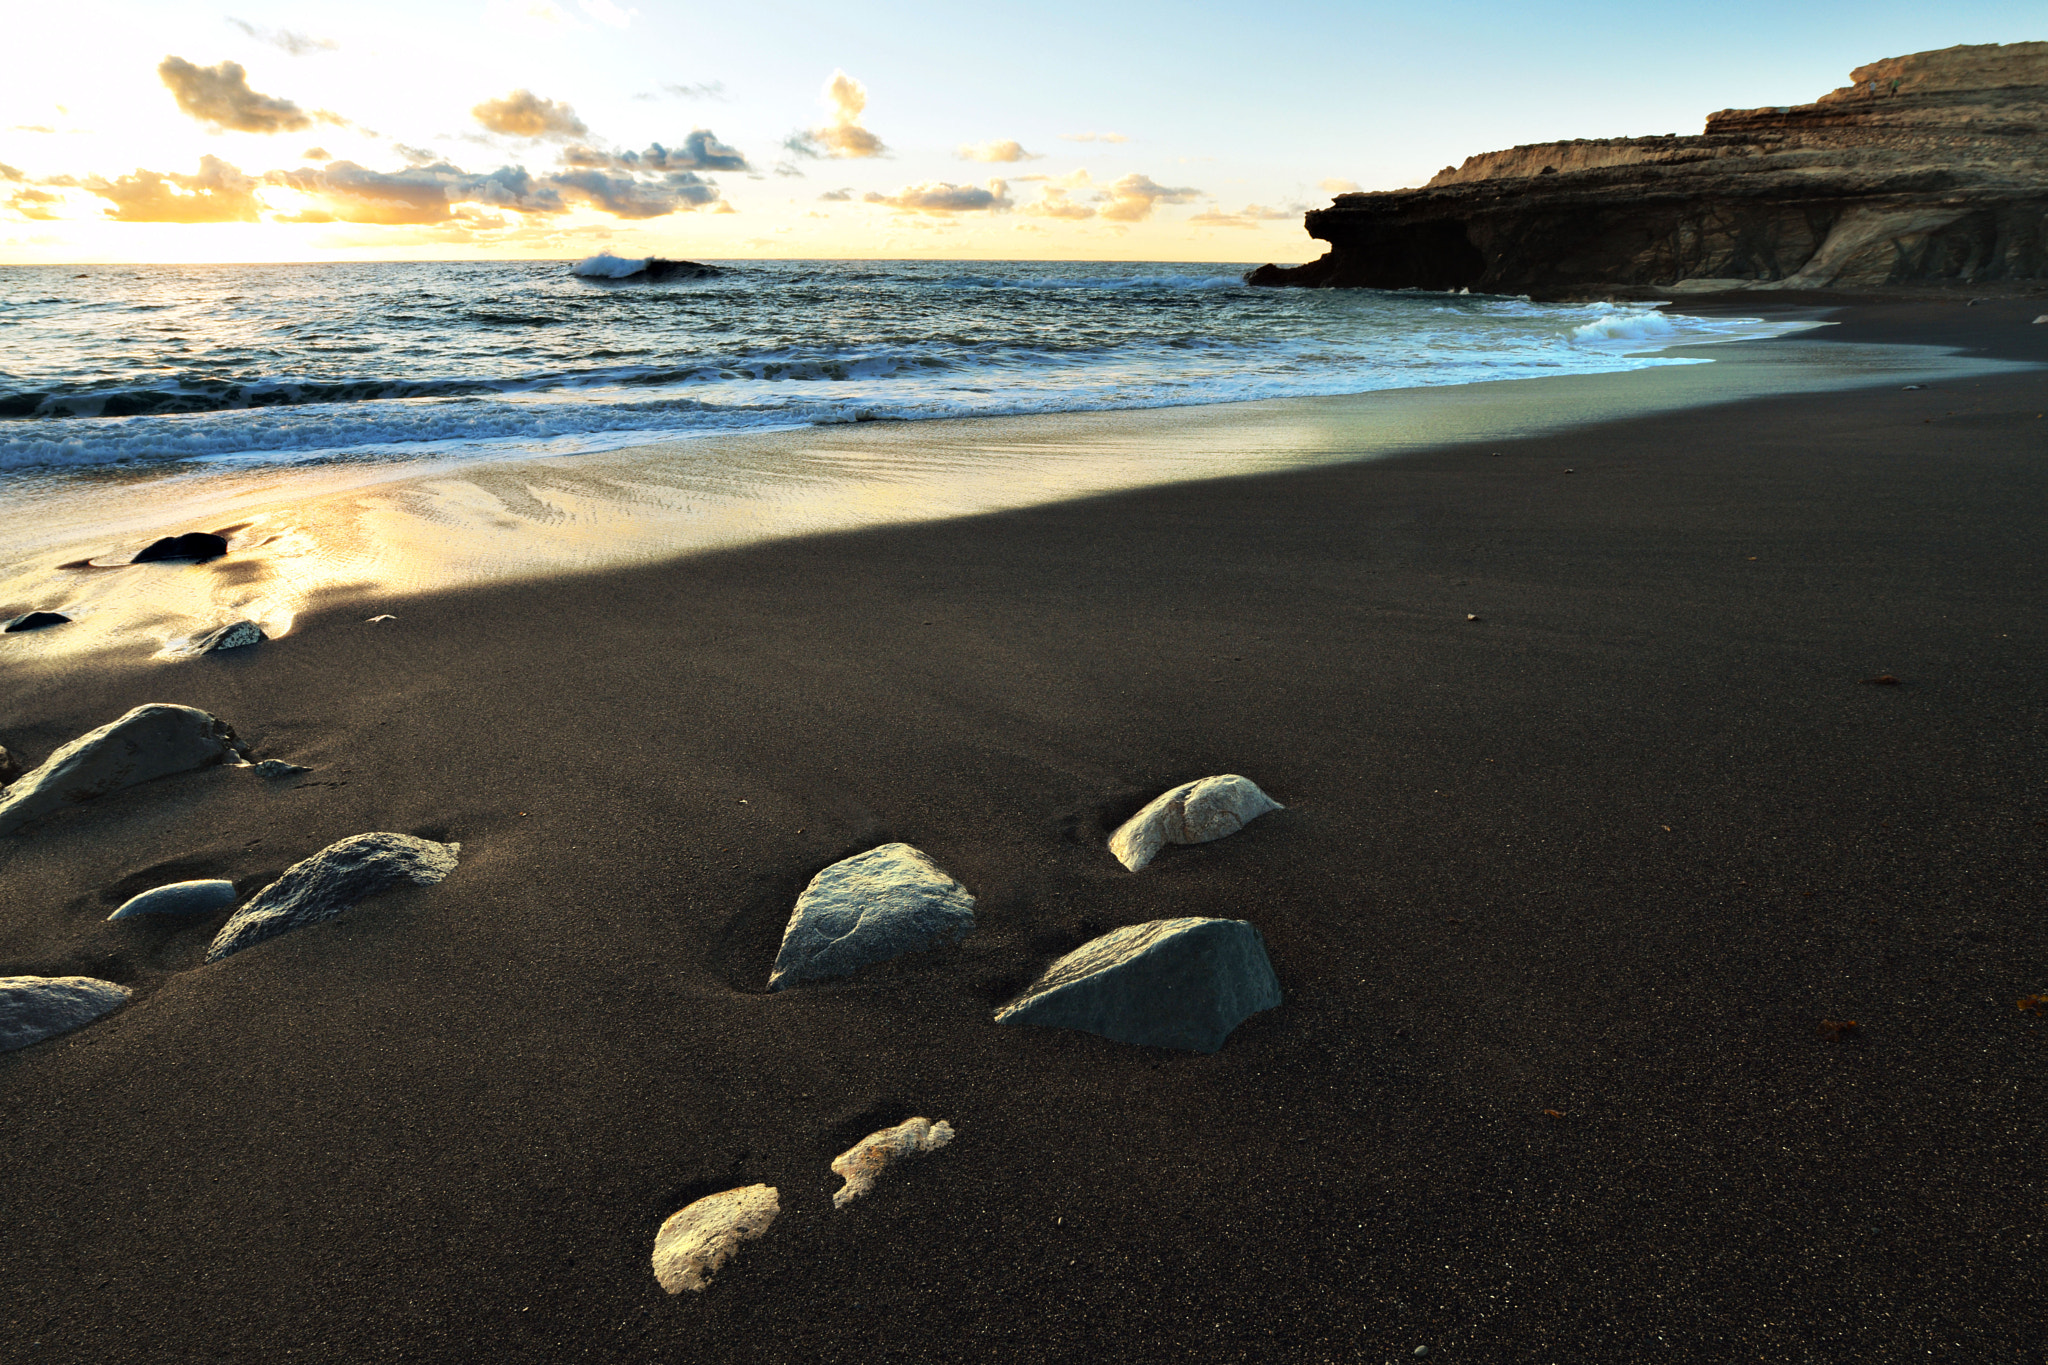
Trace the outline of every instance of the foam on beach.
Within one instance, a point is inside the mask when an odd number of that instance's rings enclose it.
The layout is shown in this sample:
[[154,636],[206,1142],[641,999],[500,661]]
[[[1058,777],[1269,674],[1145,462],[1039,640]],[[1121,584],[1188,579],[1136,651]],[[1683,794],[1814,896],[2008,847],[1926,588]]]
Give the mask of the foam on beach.
[[588,278],[621,279],[640,274],[646,270],[650,258],[621,258],[607,250],[578,263],[570,270],[573,275]]

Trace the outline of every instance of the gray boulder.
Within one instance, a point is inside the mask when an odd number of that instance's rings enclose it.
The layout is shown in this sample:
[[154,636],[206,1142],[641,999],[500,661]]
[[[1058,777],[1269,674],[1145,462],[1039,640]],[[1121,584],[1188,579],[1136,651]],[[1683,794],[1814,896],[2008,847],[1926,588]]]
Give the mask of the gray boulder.
[[196,655],[246,647],[268,639],[266,633],[254,622],[243,620],[221,626],[193,639],[185,652]]
[[8,833],[63,806],[80,803],[154,778],[226,762],[241,763],[241,748],[230,726],[204,711],[182,705],[152,704],[135,708],[120,718],[62,746],[44,763],[9,786],[0,802],[0,834]]
[[886,844],[826,868],[813,879],[795,906],[767,986],[773,991],[806,980],[845,975],[867,965],[959,940],[974,930],[973,896],[917,849],[901,842]]
[[111,921],[154,915],[182,916],[205,913],[229,906],[237,898],[234,884],[227,880],[192,880],[159,886],[128,899],[107,918]]
[[443,844],[402,834],[377,832],[349,837],[294,865],[245,904],[222,927],[204,957],[208,964],[299,927],[333,918],[371,896],[398,884],[433,885],[456,869],[460,843]]
[[995,1023],[1075,1028],[1127,1043],[1214,1052],[1247,1016],[1280,1005],[1281,992],[1258,930],[1247,921],[1206,918],[1178,918],[1125,927],[1102,936],[1059,959],[1027,991],[995,1013]]
[[1248,779],[1235,775],[1222,775],[1180,785],[1157,797],[1117,830],[1110,839],[1110,850],[1128,870],[1137,871],[1147,864],[1166,843],[1195,844],[1232,835],[1256,817],[1283,808]]
[[78,1028],[125,1004],[132,992],[116,983],[85,977],[48,977],[22,976],[0,978],[0,1051],[16,1050]]

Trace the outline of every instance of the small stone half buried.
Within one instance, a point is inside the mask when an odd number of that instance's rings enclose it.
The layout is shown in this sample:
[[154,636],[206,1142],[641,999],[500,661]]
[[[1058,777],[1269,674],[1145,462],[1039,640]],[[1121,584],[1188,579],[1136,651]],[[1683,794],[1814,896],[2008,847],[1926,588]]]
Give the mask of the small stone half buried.
[[155,915],[184,916],[209,912],[232,904],[237,896],[232,881],[214,879],[185,881],[160,886],[130,898],[107,917],[110,921]]
[[69,622],[73,619],[59,612],[37,610],[19,615],[9,620],[0,628],[0,632],[15,633],[38,630]]
[[1197,844],[1232,835],[1258,816],[1285,808],[1245,777],[1227,774],[1182,784],[1157,797],[1121,826],[1110,838],[1109,849],[1128,870],[1135,872],[1146,866],[1166,843]]
[[1247,921],[1188,917],[1127,926],[1099,937],[1057,960],[1029,989],[994,1014],[997,1024],[1030,1024],[1081,1030],[1123,1042],[1213,1053],[1246,1017],[1282,1004],[1280,987],[1258,929]]
[[429,885],[439,883],[457,868],[460,843],[441,843],[399,833],[377,832],[348,837],[293,865],[244,905],[222,926],[204,957],[209,964],[296,928],[334,918],[370,896],[400,884]]
[[974,896],[919,850],[901,842],[886,844],[827,867],[816,875],[796,903],[768,982],[771,991],[800,982],[849,974],[862,967],[964,938],[974,930]]
[[72,1031],[116,1009],[130,998],[130,989],[114,983],[87,977],[19,977],[0,977],[0,1051],[15,1050]]
[[191,654],[211,653],[251,646],[269,638],[260,626],[249,620],[240,620],[216,628],[192,640],[186,651]]
[[780,1214],[778,1191],[773,1186],[758,1184],[718,1193],[696,1201],[666,1219],[656,1237],[652,1258],[653,1272],[667,1293],[702,1292],[719,1269],[736,1254],[742,1242],[762,1237]]
[[228,725],[205,711],[172,703],[142,705],[59,748],[42,764],[10,785],[0,803],[0,834],[6,834],[53,811],[159,777],[223,763],[241,763],[243,748]]
[[947,1121],[933,1122],[921,1116],[871,1134],[832,1161],[830,1169],[847,1183],[832,1197],[836,1209],[869,1191],[882,1170],[902,1159],[935,1151],[949,1143],[955,1134]]

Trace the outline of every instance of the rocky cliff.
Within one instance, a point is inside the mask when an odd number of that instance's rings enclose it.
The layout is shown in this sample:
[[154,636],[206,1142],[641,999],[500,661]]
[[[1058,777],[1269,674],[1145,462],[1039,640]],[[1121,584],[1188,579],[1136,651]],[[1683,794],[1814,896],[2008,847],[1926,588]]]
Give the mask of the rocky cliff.
[[1480,291],[1558,296],[1622,287],[1858,290],[1915,282],[2026,280],[2048,277],[2048,42],[1957,47],[1879,61],[1851,72],[1852,83],[1807,105],[1721,112],[1708,116],[1704,134],[1540,144],[1474,156],[1419,189],[1343,195],[1305,217],[1308,233],[1332,247],[1319,261],[1296,267],[1263,266],[1246,277],[1253,284]]

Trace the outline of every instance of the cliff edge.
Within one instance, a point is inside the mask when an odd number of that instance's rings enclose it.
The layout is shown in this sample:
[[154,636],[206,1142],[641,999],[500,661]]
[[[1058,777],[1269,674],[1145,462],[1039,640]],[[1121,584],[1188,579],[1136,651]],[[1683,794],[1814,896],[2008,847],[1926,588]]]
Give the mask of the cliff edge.
[[1321,260],[1297,267],[1262,266],[1245,277],[1251,284],[1475,291],[1556,296],[1606,288],[1855,290],[1928,282],[1974,283],[2048,278],[2048,42],[1956,47],[1883,60],[1852,71],[1851,83],[1806,105],[1717,112],[1700,135],[1591,140],[1531,145],[1473,156],[1418,189],[1342,195],[1304,218],[1309,233],[1331,245]]

